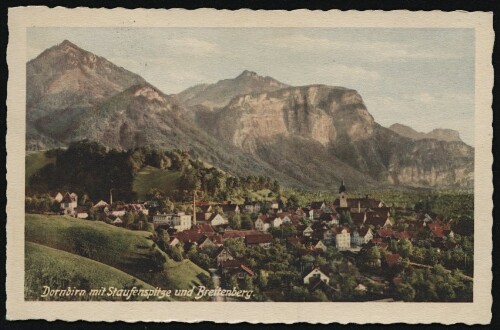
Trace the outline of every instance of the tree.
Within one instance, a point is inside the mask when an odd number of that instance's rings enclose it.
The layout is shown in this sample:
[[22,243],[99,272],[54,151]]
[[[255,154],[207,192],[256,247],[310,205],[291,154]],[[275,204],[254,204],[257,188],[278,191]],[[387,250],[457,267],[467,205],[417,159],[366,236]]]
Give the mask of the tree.
[[471,217],[465,216],[460,216],[452,226],[453,231],[461,235],[466,236],[473,236],[474,232],[474,221]]
[[453,288],[449,283],[445,282],[437,286],[436,289],[438,295],[440,300],[448,302],[454,300],[456,296]]
[[129,226],[135,222],[135,217],[133,213],[131,212],[126,212],[122,220],[125,227]]
[[138,216],[137,217],[137,221],[140,222],[142,221],[144,225],[145,224],[148,222],[148,216],[142,212],[139,212]]
[[426,253],[425,260],[427,264],[432,266],[436,265],[439,261],[439,254],[436,249],[432,248],[430,248],[426,250]]
[[406,239],[401,239],[398,243],[397,249],[398,247],[398,253],[404,258],[408,258],[412,253],[412,245],[410,241]]
[[257,279],[257,283],[258,287],[262,290],[266,288],[268,283],[267,277],[264,275],[262,271],[261,271],[258,276]]
[[367,249],[362,252],[362,262],[365,267],[370,268],[380,268],[381,264],[381,256],[379,248],[376,246],[374,246],[368,249]]
[[286,205],[288,209],[295,208],[297,208],[299,206],[299,202],[298,198],[295,194],[291,194],[288,198]]
[[321,267],[327,264],[327,263],[326,259],[320,256],[318,256],[315,260],[316,265],[320,266]]
[[165,197],[164,196],[163,192],[159,190],[159,189],[155,187],[156,188],[151,188],[147,194],[146,193],[146,198],[149,200],[156,200],[158,201]]
[[199,251],[199,252],[191,256],[191,260],[196,264],[202,268],[206,270],[208,270],[210,267],[211,263],[211,259],[206,253]]
[[241,218],[241,228],[244,229],[253,229],[253,223],[249,215],[248,214],[244,214]]
[[229,280],[229,288],[238,288],[238,283],[236,275],[232,275]]
[[314,302],[325,302],[329,301],[326,295],[323,291],[319,290],[316,290],[310,295],[308,300]]
[[225,246],[234,257],[238,258],[242,258],[244,255],[246,250],[247,250],[245,245],[244,242],[238,239],[231,238],[229,239],[224,240],[224,244]]
[[309,295],[309,293],[306,288],[300,287],[295,287],[291,290],[286,292],[285,294],[286,300],[290,301],[305,302]]
[[243,289],[248,290],[253,290],[254,288],[253,281],[252,283],[252,278],[250,276],[246,276],[244,280]]
[[410,302],[414,300],[415,298],[415,291],[413,287],[409,284],[405,283],[401,283],[401,284],[397,286],[397,292],[399,296],[403,301]]
[[238,213],[233,216],[229,218],[229,226],[233,229],[240,229],[241,227],[241,217]]
[[172,246],[167,246],[165,251],[172,259],[176,261],[180,261],[183,259],[181,251],[180,252],[179,248]]
[[351,215],[349,211],[341,211],[340,214],[339,220],[340,224],[353,225],[353,221]]
[[414,247],[412,253],[412,258],[418,263],[423,263],[425,258],[425,249],[423,248]]
[[280,191],[280,186],[277,180],[273,180],[273,182],[271,184],[270,190],[275,193],[278,194]]

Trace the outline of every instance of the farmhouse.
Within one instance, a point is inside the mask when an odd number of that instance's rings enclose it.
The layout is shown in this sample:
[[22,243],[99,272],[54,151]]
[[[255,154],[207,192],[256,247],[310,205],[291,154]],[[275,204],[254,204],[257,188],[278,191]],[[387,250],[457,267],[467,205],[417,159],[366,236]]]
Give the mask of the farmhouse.
[[315,268],[304,276],[303,280],[304,284],[308,285],[311,282],[315,279],[319,278],[322,281],[326,283],[330,282],[329,281],[329,277],[317,267],[318,268]]
[[224,262],[228,261],[229,260],[233,260],[235,259],[228,250],[224,247],[219,247],[215,254],[215,258],[214,259],[216,260],[217,266],[219,266]]
[[212,214],[208,220],[207,219],[208,224],[215,227],[216,226],[226,225],[228,224],[228,220],[223,217],[219,214]]
[[123,223],[123,222],[118,216],[116,219],[112,221],[112,224],[117,226],[121,226]]
[[255,229],[261,231],[267,231],[270,227],[271,225],[268,217],[266,216],[268,215],[259,215],[254,223]]
[[74,193],[72,193],[66,192],[66,193],[60,203],[61,211],[64,215],[75,215],[76,211],[77,205],[78,196]]

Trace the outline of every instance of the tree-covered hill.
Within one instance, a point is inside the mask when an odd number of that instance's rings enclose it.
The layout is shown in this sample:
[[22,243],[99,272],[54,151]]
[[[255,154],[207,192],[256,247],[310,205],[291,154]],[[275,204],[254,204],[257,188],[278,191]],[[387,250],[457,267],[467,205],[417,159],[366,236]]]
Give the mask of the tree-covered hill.
[[[190,200],[195,189],[199,192],[199,198],[214,201],[222,201],[234,198],[243,199],[248,196],[257,196],[256,192],[267,188],[275,197],[281,189],[278,182],[268,177],[258,176],[237,177],[190,157],[189,153],[179,150],[155,150],[147,148],[140,148],[124,151],[110,150],[95,142],[81,141],[72,143],[67,150],[59,149],[48,151],[43,154],[27,158],[27,165],[31,170],[26,172],[26,194],[30,196],[50,193],[53,197],[58,192],[72,191],[78,194],[80,204],[102,199],[109,200],[111,190],[115,200],[119,200],[127,202],[152,198],[159,194],[172,200],[181,202]],[[43,163],[38,160],[48,158],[52,160]]]

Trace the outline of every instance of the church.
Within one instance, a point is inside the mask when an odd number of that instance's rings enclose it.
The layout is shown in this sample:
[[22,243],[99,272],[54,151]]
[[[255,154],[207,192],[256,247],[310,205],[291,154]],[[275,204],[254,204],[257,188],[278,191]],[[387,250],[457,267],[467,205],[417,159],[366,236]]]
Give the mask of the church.
[[376,227],[381,227],[390,224],[389,218],[390,216],[390,208],[382,201],[371,198],[367,195],[362,198],[349,198],[349,196],[343,179],[338,190],[339,196],[333,203],[333,206],[337,213],[349,213],[355,225],[362,226],[372,225]]

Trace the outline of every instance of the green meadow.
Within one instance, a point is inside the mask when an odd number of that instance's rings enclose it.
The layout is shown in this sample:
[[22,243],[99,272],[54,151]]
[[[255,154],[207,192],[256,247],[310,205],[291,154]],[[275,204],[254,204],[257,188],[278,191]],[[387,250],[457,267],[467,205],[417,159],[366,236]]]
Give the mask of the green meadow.
[[[201,284],[198,278],[200,274],[208,275],[208,273],[190,261],[184,260],[179,262],[172,260],[154,244],[151,238],[152,233],[145,231],[133,231],[113,226],[102,222],[77,219],[69,217],[26,214],[25,237],[27,242],[26,255],[26,269],[32,269],[31,273],[36,275],[36,269],[51,269],[50,265],[54,264],[54,257],[39,258],[40,255],[54,255],[55,251],[70,254],[75,258],[68,262],[67,269],[73,268],[87,282],[98,283],[93,273],[97,268],[92,265],[98,264],[107,269],[101,271],[116,272],[129,276],[129,281],[119,280],[123,283],[135,282],[163,289],[188,289],[195,285]],[[26,281],[26,296],[37,289],[37,282]],[[46,253],[46,247],[50,248],[51,254]],[[28,257],[34,253],[39,257]],[[74,266],[68,265],[74,260]],[[36,243],[37,249],[31,243]],[[80,262],[75,259],[85,260]]]

